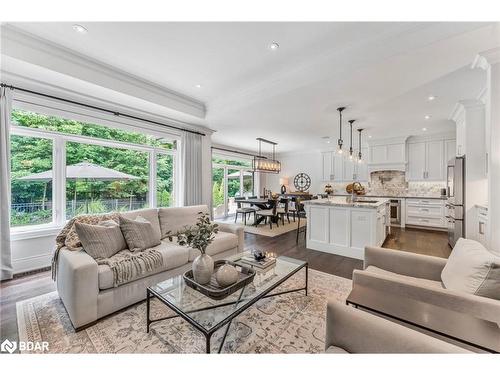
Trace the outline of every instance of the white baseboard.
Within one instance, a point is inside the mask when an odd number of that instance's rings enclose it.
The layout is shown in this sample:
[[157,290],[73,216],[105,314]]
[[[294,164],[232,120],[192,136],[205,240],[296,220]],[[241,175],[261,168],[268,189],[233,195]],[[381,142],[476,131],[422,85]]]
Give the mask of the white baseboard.
[[51,265],[52,253],[48,253],[44,254],[38,255],[17,259],[13,259],[13,273],[16,274],[35,270],[47,267]]

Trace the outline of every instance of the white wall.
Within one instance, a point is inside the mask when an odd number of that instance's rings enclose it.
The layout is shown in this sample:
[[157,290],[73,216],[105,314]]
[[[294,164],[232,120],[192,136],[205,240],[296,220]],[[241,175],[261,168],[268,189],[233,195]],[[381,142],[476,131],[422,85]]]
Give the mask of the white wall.
[[321,153],[318,149],[314,151],[302,152],[291,154],[280,154],[277,158],[281,163],[281,174],[267,174],[265,185],[267,189],[270,189],[274,192],[279,192],[281,187],[279,183],[280,177],[289,177],[289,186],[287,191],[296,191],[296,190],[293,184],[293,179],[297,174],[302,172],[308,174],[311,179],[311,186],[308,192],[315,194],[322,193],[324,185],[322,181],[322,160]]
[[11,244],[12,258],[14,274],[44,268],[50,266],[52,257],[55,247],[55,239],[57,234],[44,235],[39,237],[16,239],[15,238],[11,240]]

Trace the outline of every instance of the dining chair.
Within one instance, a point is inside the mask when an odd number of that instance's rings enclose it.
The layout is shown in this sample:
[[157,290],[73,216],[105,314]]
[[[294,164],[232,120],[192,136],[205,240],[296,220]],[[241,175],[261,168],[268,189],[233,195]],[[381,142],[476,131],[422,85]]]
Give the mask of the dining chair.
[[[270,229],[272,229],[272,225],[273,219],[277,218],[278,217],[277,212],[277,201],[273,199],[269,199],[269,203],[273,206],[271,208],[267,209],[265,209],[257,210],[256,214],[258,218],[262,216],[265,220],[265,224],[267,224],[269,218],[269,221]],[[279,227],[279,217],[276,223],[277,227]]]
[[247,215],[250,216],[253,212],[254,216],[254,224],[256,220],[256,214],[257,208],[253,207],[244,207],[245,201],[247,199],[252,199],[257,197],[250,197],[248,198],[244,198],[235,200],[237,204],[237,207],[235,215],[235,224],[239,215],[237,214],[241,214],[243,219],[244,225],[248,224],[247,223]]
[[282,198],[278,200],[280,207],[277,208],[277,215],[281,218],[282,224],[283,226],[284,224],[284,218],[286,215],[288,222],[289,223],[290,223],[289,210],[289,199],[287,198]]
[[[299,239],[299,234],[303,232],[304,234],[304,238],[306,238],[307,234],[307,225],[306,225],[301,228],[300,224],[301,222],[301,218],[306,221],[306,212],[304,206],[305,205],[301,202],[304,200],[308,200],[310,199],[305,199],[297,198],[296,202],[297,216],[298,217],[297,224],[296,243],[298,243]],[[315,198],[310,198],[313,199]]]

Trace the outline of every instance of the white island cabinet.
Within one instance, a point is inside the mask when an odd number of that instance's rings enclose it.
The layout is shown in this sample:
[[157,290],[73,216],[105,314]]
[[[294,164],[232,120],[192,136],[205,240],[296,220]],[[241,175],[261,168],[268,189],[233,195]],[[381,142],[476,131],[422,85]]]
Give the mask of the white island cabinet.
[[381,246],[386,238],[386,230],[388,221],[387,214],[387,199],[367,199],[352,201],[350,197],[332,197],[325,199],[319,199],[304,202],[307,219],[307,248],[358,259],[364,259],[364,246]]

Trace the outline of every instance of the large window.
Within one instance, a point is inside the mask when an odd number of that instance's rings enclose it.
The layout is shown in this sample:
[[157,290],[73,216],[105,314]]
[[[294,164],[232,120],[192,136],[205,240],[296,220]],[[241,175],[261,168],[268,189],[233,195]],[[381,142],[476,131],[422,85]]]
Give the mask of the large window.
[[[53,140],[28,136],[12,135],[11,140],[11,175],[12,179],[11,188],[11,226],[15,227],[29,225],[36,225],[50,223],[53,219]],[[40,177],[31,179],[36,173]]]
[[11,227],[16,227],[40,225],[63,225],[64,221],[78,214],[133,210],[146,207],[167,207],[175,204],[176,140],[132,131],[77,121],[55,116],[15,109],[12,113],[12,132],[11,139],[12,193]]

